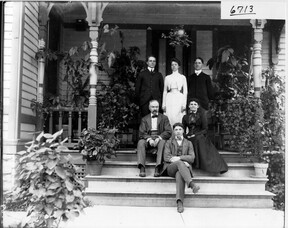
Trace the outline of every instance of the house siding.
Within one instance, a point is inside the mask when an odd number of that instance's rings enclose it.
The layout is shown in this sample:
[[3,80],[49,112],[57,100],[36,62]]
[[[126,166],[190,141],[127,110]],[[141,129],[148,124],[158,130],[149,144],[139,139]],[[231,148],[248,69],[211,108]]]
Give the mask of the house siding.
[[[20,128],[20,138],[26,140],[33,138],[31,133],[35,131],[35,125],[33,124],[23,123],[24,120],[21,117],[22,114],[30,116],[35,119],[35,114],[30,107],[32,99],[36,99],[37,95],[38,65],[36,60],[35,55],[38,50],[38,37],[39,33],[38,14],[38,10],[39,2],[25,2],[24,14],[23,37],[24,35],[23,44],[22,74],[21,93],[21,100],[20,119],[21,123]],[[22,128],[23,124],[25,125],[25,129]]]
[[30,108],[31,100],[37,96],[38,67],[35,58],[35,54],[38,49],[38,12],[39,2],[6,2],[4,6],[4,59],[3,70],[4,74],[3,81],[3,102],[4,106],[3,121],[3,179],[3,186],[4,191],[11,189],[15,180],[14,177],[16,160],[15,153],[23,148],[24,142],[32,139],[36,121],[34,121],[35,115]]
[[279,47],[278,62],[279,60],[277,67],[279,75],[282,75],[280,76],[285,77],[285,73],[286,65],[285,65],[287,62],[285,54],[286,53],[285,44],[286,37],[285,36],[285,24],[282,30],[279,42]]
[[2,131],[3,135],[3,138],[7,138],[8,131],[8,127],[9,115],[8,107],[10,100],[10,89],[11,85],[12,67],[12,45],[12,41],[13,33],[12,35],[13,23],[13,4],[9,2],[8,1],[5,5],[4,18],[5,16],[4,33],[4,40],[3,69],[4,73],[3,82],[3,110],[4,108],[3,115],[3,127]]

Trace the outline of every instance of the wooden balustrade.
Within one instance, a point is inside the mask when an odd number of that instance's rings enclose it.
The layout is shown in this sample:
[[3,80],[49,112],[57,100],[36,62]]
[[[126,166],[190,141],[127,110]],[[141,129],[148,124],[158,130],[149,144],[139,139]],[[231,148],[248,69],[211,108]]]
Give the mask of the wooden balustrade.
[[88,110],[87,108],[79,110],[80,109],[74,109],[71,107],[62,107],[60,108],[52,108],[49,114],[47,127],[48,125],[49,127],[49,133],[53,134],[56,131],[63,129],[63,135],[58,139],[63,141],[64,137],[68,137],[68,144],[72,145],[74,141],[75,144],[83,128],[87,127]]

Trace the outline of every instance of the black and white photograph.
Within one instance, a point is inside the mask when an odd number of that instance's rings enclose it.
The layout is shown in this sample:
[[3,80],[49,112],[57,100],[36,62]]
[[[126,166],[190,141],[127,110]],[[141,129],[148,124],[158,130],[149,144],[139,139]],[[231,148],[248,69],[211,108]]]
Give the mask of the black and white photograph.
[[287,20],[288,4],[287,0],[153,1],[20,1],[1,1],[0,128],[0,227],[9,228],[119,228],[175,227],[214,228],[288,228],[285,213],[285,191],[286,111],[287,39]]

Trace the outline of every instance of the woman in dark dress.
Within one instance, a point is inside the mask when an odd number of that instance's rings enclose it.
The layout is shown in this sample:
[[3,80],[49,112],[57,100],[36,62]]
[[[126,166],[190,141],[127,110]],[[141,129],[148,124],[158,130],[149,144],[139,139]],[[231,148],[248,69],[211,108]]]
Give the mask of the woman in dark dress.
[[206,136],[208,128],[208,124],[207,119],[205,112],[199,105],[199,100],[193,97],[188,104],[189,110],[187,114],[183,117],[182,122],[186,133],[188,127],[188,132],[185,137],[192,142],[194,148],[195,158],[193,165],[196,168],[204,170],[213,173],[224,173],[228,171],[228,167],[226,163],[210,140]]

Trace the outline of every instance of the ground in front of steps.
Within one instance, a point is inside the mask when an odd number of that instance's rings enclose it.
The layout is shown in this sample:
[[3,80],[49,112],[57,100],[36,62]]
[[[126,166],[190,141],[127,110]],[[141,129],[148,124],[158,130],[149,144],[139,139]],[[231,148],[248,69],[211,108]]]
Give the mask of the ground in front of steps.
[[[257,209],[235,208],[185,208],[184,212],[180,214],[176,211],[176,207],[140,207],[118,206],[106,206],[94,205],[96,206],[85,208],[85,214],[82,214],[73,221],[70,221],[66,223],[62,222],[60,224],[60,228],[109,228],[120,227],[131,228],[166,227],[164,228],[173,227],[214,228],[284,228],[284,212],[270,209]],[[19,215],[4,211],[4,227],[14,227],[16,221],[21,221]],[[21,213],[23,219],[25,215]]]

